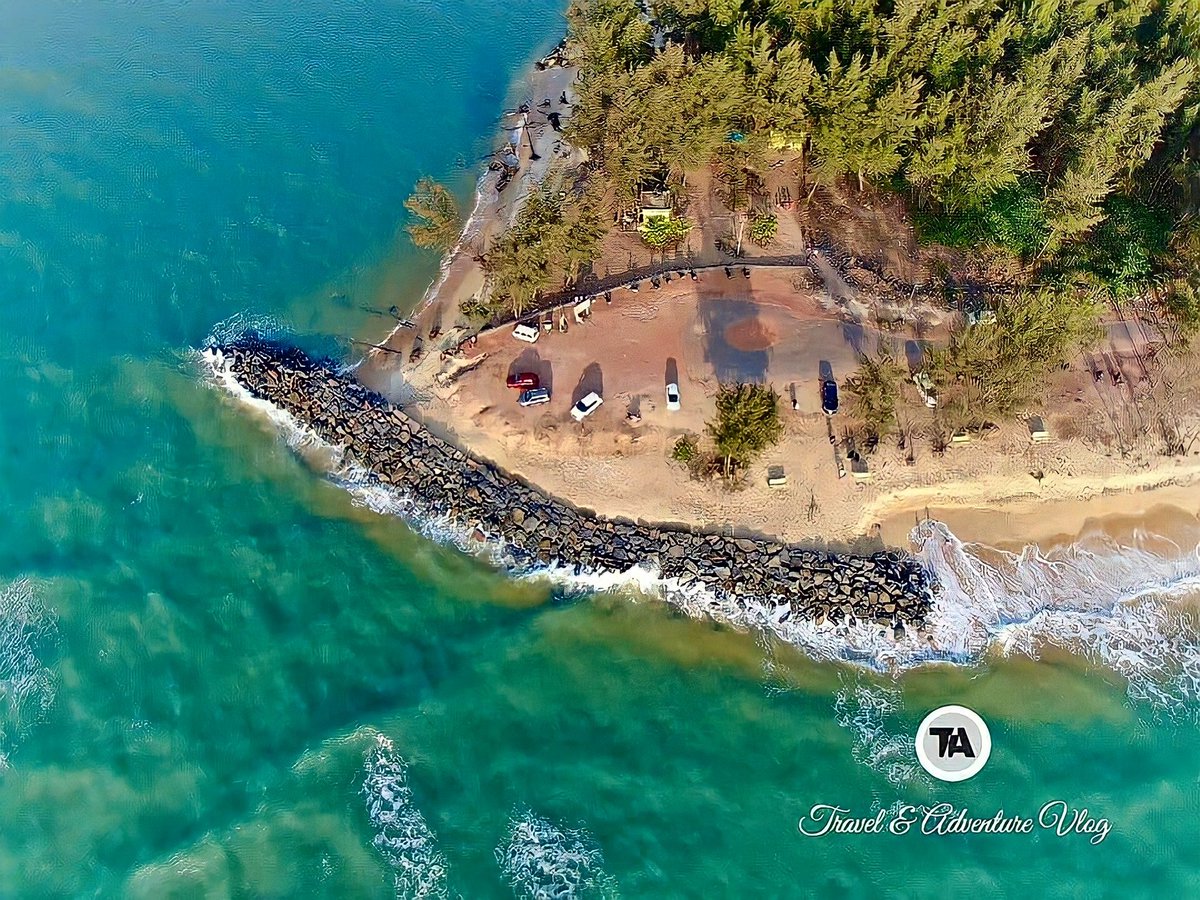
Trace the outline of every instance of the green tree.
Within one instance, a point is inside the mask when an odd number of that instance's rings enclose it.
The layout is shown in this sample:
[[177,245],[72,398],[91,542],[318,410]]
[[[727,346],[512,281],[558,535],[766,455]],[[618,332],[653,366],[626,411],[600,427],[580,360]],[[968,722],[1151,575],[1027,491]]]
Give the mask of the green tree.
[[451,192],[443,185],[427,177],[418,181],[412,194],[403,204],[415,219],[406,226],[414,246],[444,252],[454,247],[464,226],[457,202]]
[[847,388],[853,398],[850,413],[862,423],[868,446],[872,446],[889,433],[895,424],[895,409],[903,372],[890,353],[881,350],[875,357],[862,355],[858,371],[847,382]]
[[1010,414],[1036,399],[1046,376],[1066,361],[1071,353],[1098,336],[1098,308],[1096,304],[1067,290],[1047,289],[1024,292],[1001,300],[995,308],[996,322],[965,326],[952,333],[949,345],[927,351],[929,368],[938,387],[939,405],[949,415],[953,427],[975,428]]
[[723,477],[728,479],[748,465],[766,449],[778,441],[783,429],[778,410],[778,396],[772,387],[755,384],[721,385],[717,394],[715,419],[708,424],[707,429],[721,463]]
[[749,233],[751,240],[756,244],[765,248],[773,242],[778,232],[778,218],[773,214],[761,214],[753,217],[750,222]]

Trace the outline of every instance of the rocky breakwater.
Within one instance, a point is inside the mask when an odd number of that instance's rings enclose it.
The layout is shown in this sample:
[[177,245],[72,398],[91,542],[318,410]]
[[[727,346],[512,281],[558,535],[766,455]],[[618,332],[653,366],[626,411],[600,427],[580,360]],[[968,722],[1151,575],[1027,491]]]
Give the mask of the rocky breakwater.
[[935,587],[914,557],[895,550],[867,556],[839,556],[769,541],[741,539],[604,518],[577,509],[534,488],[432,435],[402,410],[326,361],[318,361],[295,349],[253,340],[210,347],[205,354],[214,369],[256,398],[283,410],[325,442],[341,449],[343,462],[371,481],[397,489],[412,504],[417,515],[447,516],[467,533],[501,544],[503,554],[517,566],[557,565],[579,572],[620,573],[639,565],[656,570],[683,593],[702,587],[716,600],[704,608],[707,613],[737,623],[761,625],[783,633],[788,622],[878,625],[900,638],[906,628],[925,624]]

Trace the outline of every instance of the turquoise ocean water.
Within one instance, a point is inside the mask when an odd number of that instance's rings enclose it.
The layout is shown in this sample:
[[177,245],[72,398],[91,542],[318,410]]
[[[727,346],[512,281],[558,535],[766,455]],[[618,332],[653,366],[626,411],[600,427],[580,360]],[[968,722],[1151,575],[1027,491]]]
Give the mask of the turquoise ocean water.
[[[970,666],[920,666],[899,677],[820,660],[617,594],[586,597],[503,576],[366,508],[304,464],[272,425],[205,383],[192,352],[212,333],[264,322],[311,348],[352,355],[348,340],[386,333],[378,308],[413,302],[437,268],[405,246],[401,202],[421,173],[452,179],[468,197],[478,156],[490,147],[515,75],[562,34],[559,0],[453,3],[428,0],[150,0],[121,3],[0,0],[0,664],[0,897],[281,897],[506,896],[578,877],[609,897],[827,897],[1200,895],[1200,735],[1197,730],[1194,539],[1169,548],[1134,533],[1041,561],[961,548],[935,564],[989,622],[985,660]],[[1032,814],[1055,798],[1112,822],[1103,844],[1081,835],[799,835],[796,822],[815,803],[841,804],[859,815],[945,801],[979,814]],[[961,786],[933,782],[917,768],[908,742],[924,712],[946,701],[972,706],[989,721],[996,745],[986,770]]]

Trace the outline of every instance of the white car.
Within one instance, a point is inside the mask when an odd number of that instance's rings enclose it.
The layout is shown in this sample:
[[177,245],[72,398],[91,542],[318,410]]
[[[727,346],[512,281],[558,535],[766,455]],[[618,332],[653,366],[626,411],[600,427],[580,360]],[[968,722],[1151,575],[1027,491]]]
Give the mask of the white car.
[[529,343],[536,343],[541,333],[536,327],[521,323],[517,325],[512,332],[515,339]]
[[667,408],[670,411],[677,411],[681,409],[681,403],[679,387],[677,383],[671,383],[666,386]]
[[571,417],[577,421],[581,421],[594,412],[604,402],[600,395],[594,392],[590,392],[575,404],[571,411]]

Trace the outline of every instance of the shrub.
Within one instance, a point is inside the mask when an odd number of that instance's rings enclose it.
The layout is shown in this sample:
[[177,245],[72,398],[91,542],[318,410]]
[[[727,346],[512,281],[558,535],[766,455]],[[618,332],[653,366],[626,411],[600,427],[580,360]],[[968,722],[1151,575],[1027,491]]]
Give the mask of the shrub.
[[690,435],[684,435],[678,439],[672,451],[672,459],[677,462],[687,465],[693,462],[699,456],[699,447],[695,438]]
[[1111,197],[1105,205],[1106,217],[1093,231],[1062,251],[1062,264],[1065,270],[1082,272],[1101,286],[1116,300],[1138,295],[1151,285],[1156,271],[1156,260],[1167,251],[1173,224],[1170,216],[1163,210],[1148,206],[1131,198],[1120,195]]
[[692,227],[690,222],[683,218],[671,216],[656,216],[649,219],[639,227],[639,232],[644,242],[649,246],[656,249],[661,249],[677,245],[686,238]]
[[920,239],[953,247],[970,248],[983,242],[1005,248],[1023,257],[1029,257],[1042,250],[1049,234],[1044,211],[1036,185],[1026,180],[1017,185],[1000,191],[983,201],[953,212],[946,210],[916,212],[915,219]]
[[751,220],[749,232],[751,241],[764,248],[774,241],[778,231],[778,221],[776,216],[772,214],[757,215]]

